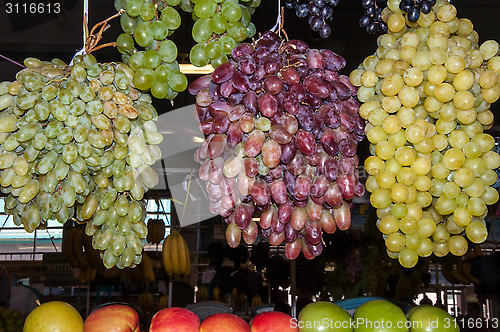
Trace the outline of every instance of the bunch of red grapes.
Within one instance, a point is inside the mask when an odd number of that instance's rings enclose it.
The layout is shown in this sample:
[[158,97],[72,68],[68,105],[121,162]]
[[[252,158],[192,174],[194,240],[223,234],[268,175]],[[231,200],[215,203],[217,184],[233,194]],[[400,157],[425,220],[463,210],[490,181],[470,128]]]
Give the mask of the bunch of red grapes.
[[[358,114],[359,104],[354,98],[357,91],[346,76],[337,72],[345,66],[345,59],[331,50],[310,49],[306,43],[300,40],[283,41],[276,33],[268,31],[255,44],[243,43],[233,49],[231,59],[217,68],[213,73],[199,78],[189,86],[189,92],[196,96],[196,108],[201,130],[207,138],[195,154],[195,160],[201,164],[199,174],[201,179],[206,181],[206,188],[211,201],[210,208],[213,213],[220,214],[228,224],[226,238],[231,247],[238,246],[242,237],[247,244],[253,243],[260,232],[274,246],[286,241],[285,252],[288,259],[295,259],[302,251],[309,260],[319,255],[323,249],[322,232],[333,233],[336,229],[347,230],[351,223],[350,205],[353,198],[363,195],[364,189],[358,178],[357,168],[359,161],[356,154],[357,146],[364,136],[364,122]],[[257,223],[252,218],[259,210],[260,216]]]

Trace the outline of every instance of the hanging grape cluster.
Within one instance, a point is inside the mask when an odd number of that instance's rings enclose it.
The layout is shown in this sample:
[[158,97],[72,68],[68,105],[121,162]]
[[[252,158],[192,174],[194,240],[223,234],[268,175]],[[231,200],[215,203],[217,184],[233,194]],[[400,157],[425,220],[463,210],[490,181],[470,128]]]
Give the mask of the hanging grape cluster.
[[63,224],[70,218],[75,218],[78,223],[86,223],[86,232],[92,239],[94,248],[99,249],[106,268],[133,266],[141,261],[143,247],[147,234],[147,227],[144,221],[146,214],[142,199],[145,191],[157,184],[158,176],[150,166],[161,157],[161,150],[155,145],[162,141],[162,135],[157,132],[154,121],[158,114],[151,104],[151,97],[136,90],[132,84],[134,72],[124,63],[101,64],[91,55],[75,56],[73,65],[69,66],[57,59],[48,62],[29,57],[24,62],[27,68],[17,73],[15,82],[0,82],[0,139],[1,143],[0,160],[0,188],[7,196],[5,200],[5,213],[12,215],[15,225],[23,225],[26,231],[31,232],[44,227],[48,220],[54,219]]
[[142,0],[115,0],[115,6],[118,11],[124,10],[120,18],[120,23],[124,32],[117,37],[117,49],[123,56],[123,60],[134,72],[133,83],[136,88],[142,91],[150,91],[155,98],[161,99],[165,98],[172,99],[176,97],[178,93],[184,91],[188,85],[187,78],[180,71],[177,59],[178,52],[177,47],[173,41],[168,39],[181,24],[181,18],[175,6],[179,4],[180,0],[161,0],[153,2]]
[[[211,211],[224,217],[228,225],[226,233],[227,241],[232,248],[238,246],[242,237],[247,244],[254,242],[260,230],[263,236],[267,237],[273,246],[286,241],[285,252],[288,259],[295,259],[302,251],[309,260],[319,255],[323,249],[322,232],[332,233],[338,228],[344,231],[350,227],[351,219],[350,210],[351,200],[362,195],[365,189],[358,181],[357,143],[363,139],[364,122],[358,115],[359,104],[354,98],[357,89],[349,82],[349,78],[337,72],[346,65],[344,58],[330,50],[310,49],[305,42],[298,40],[283,41],[276,33],[268,31],[254,44],[242,43],[233,49],[232,58],[209,75],[201,77],[190,85],[189,92],[195,96],[201,131],[208,137],[195,154],[195,160],[201,163],[200,178],[206,181],[206,189],[211,200],[210,207]],[[258,224],[251,219],[257,209],[262,212]]]
[[255,26],[251,21],[251,16],[255,10],[260,4],[262,0],[198,0],[195,4],[192,10],[195,22],[192,29],[192,37],[196,43],[190,51],[189,57],[192,64],[196,66],[204,66],[210,64],[215,68],[228,61],[227,56],[231,54],[232,49],[239,43],[254,36],[256,32]]
[[461,256],[467,252],[468,242],[481,243],[488,237],[484,219],[488,212],[487,206],[496,203],[499,197],[498,191],[491,187],[497,180],[496,170],[500,165],[500,156],[494,151],[495,139],[482,131],[493,126],[493,113],[488,109],[500,97],[500,86],[498,80],[500,72],[499,44],[491,39],[479,45],[479,37],[470,20],[456,18],[456,8],[445,0],[438,0],[430,12],[421,13],[416,23],[408,22],[408,15],[400,10],[399,1],[389,0],[388,7],[391,11],[387,17],[388,33],[379,37],[377,53],[368,57],[350,76],[351,82],[359,87],[357,97],[362,103],[359,113],[366,121],[365,131],[370,144],[371,156],[365,160],[365,169],[370,174],[365,187],[371,193],[370,202],[377,210],[379,230],[383,233],[389,256],[397,259],[404,267],[413,267],[420,258],[434,254],[439,257],[451,254]]
[[317,32],[321,38],[327,38],[331,33],[331,26],[327,23],[333,20],[333,9],[339,2],[339,0],[285,0],[285,7],[289,9],[294,9],[296,16],[300,18],[307,18],[311,30]]

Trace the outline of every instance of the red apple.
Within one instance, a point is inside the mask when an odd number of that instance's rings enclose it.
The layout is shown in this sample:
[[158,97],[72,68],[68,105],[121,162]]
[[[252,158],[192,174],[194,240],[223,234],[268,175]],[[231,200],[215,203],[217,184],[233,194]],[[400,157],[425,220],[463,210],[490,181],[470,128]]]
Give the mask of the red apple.
[[251,327],[251,332],[299,332],[298,325],[292,316],[282,312],[272,311],[267,312],[263,312],[253,317],[250,323]]
[[241,318],[233,314],[227,313],[218,313],[210,316],[205,319],[202,323],[200,327],[200,332],[250,332],[250,328],[247,322]]
[[139,318],[137,313],[132,307],[125,305],[115,304],[111,305],[105,306],[96,310],[89,315],[85,321],[84,326],[84,332],[140,332],[139,327]]
[[178,307],[173,307],[169,308],[166,308],[159,311],[154,315],[151,321],[149,332],[199,332],[200,324],[200,320],[198,316],[193,312],[187,309],[182,308]]

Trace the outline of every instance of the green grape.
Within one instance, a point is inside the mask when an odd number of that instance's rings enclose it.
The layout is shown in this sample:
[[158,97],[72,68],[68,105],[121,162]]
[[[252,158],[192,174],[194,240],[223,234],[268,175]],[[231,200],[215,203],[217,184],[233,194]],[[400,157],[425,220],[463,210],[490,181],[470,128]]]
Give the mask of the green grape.
[[138,45],[142,47],[146,47],[151,44],[153,40],[153,36],[151,30],[151,24],[148,23],[150,22],[142,22],[137,25],[137,26],[134,32],[134,38]]
[[188,83],[187,79],[185,75],[179,71],[175,71],[177,72],[172,72],[172,74],[170,78],[168,83],[172,90],[176,92],[180,92],[184,91],[187,87]]
[[163,65],[158,66],[155,71],[155,78],[157,82],[165,83],[168,82],[169,79],[171,75],[172,71],[170,68],[165,65],[161,64]]
[[226,31],[227,27],[227,21],[223,16],[221,12],[216,12],[210,19],[210,27],[213,32],[217,34],[222,34]]
[[118,12],[123,9],[124,9],[121,3],[121,0],[115,0],[114,3],[115,8]]
[[164,63],[167,67],[173,71],[180,71],[180,67],[177,61],[174,61],[170,63]]
[[226,1],[227,0],[214,0],[214,2],[218,3],[222,3]]
[[130,67],[134,72],[138,70],[143,67],[144,67],[144,57],[145,53],[144,51],[140,51],[138,52],[133,54],[130,58],[128,64]]
[[118,36],[116,43],[117,41],[117,47],[118,51],[122,54],[131,54],[134,48],[134,43],[133,39],[129,34],[123,33]]
[[[117,39],[117,47],[121,53],[122,51],[127,52],[127,50],[124,50],[124,47],[128,47],[126,42],[129,38],[132,46],[128,51],[133,50],[134,46],[133,38],[129,35],[124,33],[124,34],[119,35]],[[98,77],[101,73],[103,71],[103,67],[102,64],[95,64],[93,65],[87,69],[87,75],[93,78]],[[77,96],[79,95],[79,91],[76,95]],[[77,86],[81,87],[81,84]]]
[[213,15],[216,11],[217,7],[217,4],[212,0],[197,0],[195,5],[194,8],[194,12],[196,16],[201,19],[207,19],[213,16]]
[[141,11],[142,8],[145,3],[145,0],[127,0],[125,9],[126,9],[127,14],[132,17],[136,17],[140,15]]
[[250,22],[246,28],[247,30],[247,38],[249,38],[253,37],[256,33],[256,28],[253,22]]
[[146,2],[142,7],[140,12],[140,16],[143,21],[148,21],[152,20],[155,16],[156,11],[156,7],[151,3],[150,2]]
[[229,22],[235,22],[240,20],[242,15],[241,9],[237,3],[236,4],[226,1],[222,6],[221,12],[224,18]]
[[237,22],[231,23],[233,22],[228,22],[228,26],[227,31],[228,35],[238,43],[244,41],[247,37],[247,31],[244,25],[239,21]]
[[169,32],[168,27],[163,21],[157,21],[152,23],[151,28],[152,34],[154,39],[158,41],[160,41],[166,38]]
[[262,0],[252,0],[251,4],[250,5],[251,8],[256,8],[260,5],[261,1]]
[[230,36],[226,35],[222,35],[219,39],[219,43],[221,47],[223,53],[227,55],[231,54],[232,50],[237,46],[237,44]]
[[140,68],[134,73],[133,82],[134,85],[137,89],[142,90],[147,90],[151,88],[154,83],[155,79],[154,72],[152,69],[146,68]]
[[157,51],[153,50],[150,50],[145,52],[144,57],[144,66],[147,68],[154,69],[160,65],[161,63],[161,59],[160,55]]
[[151,93],[155,98],[159,99],[163,99],[166,97],[167,97],[169,91],[169,87],[167,83],[158,81],[156,81],[151,88]]
[[181,22],[181,18],[178,12],[172,7],[167,7],[162,11],[161,16],[161,20],[166,23],[169,29],[171,30],[175,30],[180,27]]
[[[176,6],[180,4],[181,2],[181,0],[166,0],[166,3],[170,6]],[[193,3],[195,2],[194,0]]]
[[190,62],[195,66],[201,67],[206,65],[209,63],[209,59],[207,57],[205,53],[205,48],[204,44],[199,43],[199,44],[194,45],[191,50],[189,56]]
[[200,19],[194,23],[192,30],[192,35],[194,40],[198,43],[204,43],[209,41],[212,36],[212,30],[210,26],[210,19]]
[[160,47],[158,51],[159,55],[160,54],[161,58],[164,62],[169,63],[173,62],[177,58],[178,52],[177,47],[173,41],[169,40],[165,40],[160,43]]
[[[193,3],[190,1],[192,0],[180,0],[180,8],[184,11],[188,13],[194,12],[192,11],[194,10]],[[172,0],[174,1],[176,0]]]
[[214,69],[216,68],[222,64],[228,62],[228,59],[226,55],[224,54],[221,55],[221,56],[217,58],[212,60],[211,63],[211,64]]
[[123,13],[120,18],[120,24],[124,32],[127,33],[131,35],[134,33],[135,29],[137,26],[138,22],[137,18],[130,17],[127,13]]
[[212,60],[217,58],[221,56],[221,49],[219,44],[218,41],[214,40],[205,45],[205,53],[208,58]]
[[248,9],[245,5],[241,5],[240,3],[241,15],[241,23],[246,27],[247,27],[251,20],[251,15]]

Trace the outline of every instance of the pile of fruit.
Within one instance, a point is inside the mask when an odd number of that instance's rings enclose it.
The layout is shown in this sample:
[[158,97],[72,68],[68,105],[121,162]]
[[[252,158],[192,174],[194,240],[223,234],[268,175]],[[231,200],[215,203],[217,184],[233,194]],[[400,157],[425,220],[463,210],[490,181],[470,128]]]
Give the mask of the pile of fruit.
[[22,316],[19,310],[15,309],[11,311],[6,307],[0,307],[0,332],[19,332],[23,330],[24,320],[25,320]]
[[79,223],[86,223],[85,233],[92,238],[92,246],[99,251],[105,267],[110,268],[116,265],[121,268],[137,265],[141,260],[143,247],[147,234],[145,207],[143,203],[144,192],[158,184],[158,176],[151,166],[162,154],[157,145],[164,139],[153,124],[158,115],[151,103],[150,95],[139,92],[133,85],[134,72],[124,63],[100,64],[91,54],[74,57],[73,65],[69,66],[57,58],[50,62],[29,58],[24,61],[27,68],[17,73],[15,82],[0,82],[0,140],[2,144],[0,154],[0,189],[5,195],[5,212],[13,216],[15,225],[23,225],[28,232],[44,227],[49,219],[56,219],[62,224],[74,216]]
[[[297,319],[285,313],[276,311],[263,312],[254,316],[249,323],[234,314],[226,313],[218,313],[212,314],[202,320],[193,312],[184,308],[174,307],[162,309],[155,313],[149,326],[145,326],[143,331],[158,332],[172,332],[176,331],[191,332],[307,332],[329,331],[364,332],[382,331],[391,332],[458,332],[460,327],[470,324],[457,321],[443,309],[427,305],[414,307],[405,314],[401,308],[387,300],[371,300],[359,306],[352,315],[339,305],[333,303],[321,301],[310,303],[301,310]],[[67,303],[54,301],[43,304],[34,310],[28,317],[24,326],[24,332],[47,332],[51,331],[82,332],[100,331],[104,332],[125,331],[139,331],[139,317],[136,311],[130,306],[118,304],[112,304],[101,307],[92,312],[84,322],[77,311]],[[53,315],[49,324],[43,324],[44,320],[57,309],[61,309],[66,315]],[[483,323],[475,320],[473,325]]]
[[[364,138],[364,121],[358,116],[358,102],[353,98],[357,91],[346,76],[337,72],[345,66],[344,58],[330,50],[310,49],[305,42],[298,40],[283,40],[275,32],[269,31],[253,44],[243,43],[233,49],[231,59],[210,74],[199,78],[189,86],[189,92],[196,96],[196,107],[201,129],[207,138],[195,154],[195,160],[201,164],[199,174],[201,179],[207,181],[206,188],[211,201],[211,211],[224,217],[228,225],[226,233],[228,244],[232,247],[238,246],[242,237],[248,245],[254,242],[259,232],[259,226],[272,245],[278,245],[284,241],[286,257],[293,260],[302,251],[309,260],[323,252],[322,232],[333,233],[336,229],[347,230],[351,224],[350,203],[353,198],[364,194],[364,187],[360,184],[356,170],[358,159],[356,155],[357,143]],[[256,209],[262,211],[259,225],[251,219]]]
[[399,1],[388,1],[389,14],[385,16],[389,31],[378,38],[378,49],[350,74],[351,82],[359,88],[357,96],[362,103],[359,113],[366,122],[365,132],[370,143],[371,156],[365,160],[365,169],[370,174],[365,187],[371,193],[370,202],[377,210],[379,230],[383,233],[389,257],[397,258],[404,267],[413,267],[420,258],[434,254],[439,257],[451,254],[461,256],[467,252],[468,242],[481,243],[487,239],[487,231],[484,219],[488,212],[487,206],[496,203],[499,197],[498,191],[491,187],[498,179],[494,170],[500,166],[500,156],[494,151],[495,139],[484,131],[493,125],[493,113],[488,109],[500,96],[498,77],[500,69],[499,44],[491,40],[479,44],[479,37],[470,20],[457,18],[456,8],[445,0],[438,0],[430,12],[423,11],[415,23],[411,23],[407,14],[399,9]]

